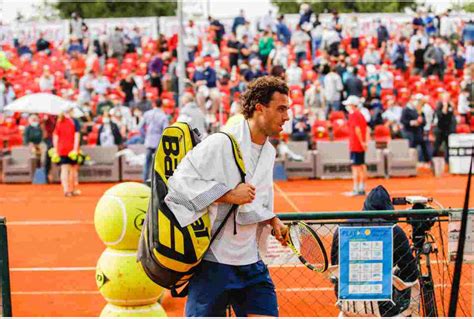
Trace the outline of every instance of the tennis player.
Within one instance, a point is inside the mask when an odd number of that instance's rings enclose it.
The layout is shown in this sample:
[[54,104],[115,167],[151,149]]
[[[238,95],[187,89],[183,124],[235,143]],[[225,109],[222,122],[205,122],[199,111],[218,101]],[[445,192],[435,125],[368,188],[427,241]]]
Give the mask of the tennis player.
[[288,119],[289,100],[288,96],[289,90],[285,82],[275,77],[263,76],[252,82],[242,97],[243,119],[238,123],[228,128],[227,132],[233,135],[239,143],[246,168],[246,182],[242,183],[238,169],[234,161],[232,148],[229,138],[223,134],[211,135],[195,147],[181,162],[169,180],[169,192],[165,200],[182,226],[188,225],[195,221],[208,209],[213,224],[212,233],[217,229],[233,204],[240,205],[237,213],[230,218],[211,246],[199,268],[190,282],[185,312],[186,317],[197,316],[201,317],[226,316],[226,306],[231,305],[237,316],[279,316],[275,288],[266,265],[261,260],[259,251],[273,227],[276,238],[286,246],[286,227],[273,213],[273,169],[276,149],[268,142],[268,137],[277,135],[282,131],[282,127]]

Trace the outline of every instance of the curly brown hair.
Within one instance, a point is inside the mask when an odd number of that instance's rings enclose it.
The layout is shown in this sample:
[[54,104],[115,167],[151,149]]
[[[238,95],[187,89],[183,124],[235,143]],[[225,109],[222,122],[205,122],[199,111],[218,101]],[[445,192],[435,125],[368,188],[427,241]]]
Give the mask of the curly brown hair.
[[287,95],[289,94],[289,89],[286,83],[280,78],[272,76],[263,76],[256,79],[249,84],[246,91],[242,94],[241,98],[242,112],[245,118],[248,119],[252,117],[255,110],[256,105],[259,103],[267,106],[270,102],[274,93],[277,92]]

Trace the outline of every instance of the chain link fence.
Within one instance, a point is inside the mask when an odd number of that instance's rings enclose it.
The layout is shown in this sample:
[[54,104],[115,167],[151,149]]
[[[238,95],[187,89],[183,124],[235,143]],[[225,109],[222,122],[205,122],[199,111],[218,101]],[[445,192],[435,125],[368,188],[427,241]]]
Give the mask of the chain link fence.
[[[457,230],[455,224],[449,221],[449,214],[455,210],[415,210],[411,211],[327,213],[293,214],[280,214],[283,220],[303,220],[315,230],[323,242],[330,262],[329,270],[323,273],[311,271],[301,264],[288,248],[284,248],[272,238],[266,254],[263,258],[269,267],[277,292],[280,316],[337,316],[341,313],[352,316],[447,316],[453,276],[454,262],[453,252],[448,251],[449,236],[453,237]],[[380,302],[368,301],[347,301],[339,302],[336,294],[339,274],[338,259],[338,226],[384,226],[393,224],[393,277],[392,300]],[[457,316],[473,317],[473,268],[471,262],[464,262],[457,309]],[[359,271],[348,276],[364,276],[364,271]],[[466,245],[470,244],[466,239]]]

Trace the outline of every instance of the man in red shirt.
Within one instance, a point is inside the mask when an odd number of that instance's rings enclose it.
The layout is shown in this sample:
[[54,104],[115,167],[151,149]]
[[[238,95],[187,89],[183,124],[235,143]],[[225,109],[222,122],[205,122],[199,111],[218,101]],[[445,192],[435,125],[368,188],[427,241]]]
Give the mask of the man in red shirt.
[[347,100],[343,102],[349,114],[348,123],[350,133],[349,138],[349,144],[352,167],[351,166],[354,186],[352,194],[354,196],[361,195],[365,195],[365,181],[367,177],[367,169],[365,163],[365,152],[367,148],[368,134],[367,123],[364,117],[358,107],[362,102],[358,96],[350,95]]

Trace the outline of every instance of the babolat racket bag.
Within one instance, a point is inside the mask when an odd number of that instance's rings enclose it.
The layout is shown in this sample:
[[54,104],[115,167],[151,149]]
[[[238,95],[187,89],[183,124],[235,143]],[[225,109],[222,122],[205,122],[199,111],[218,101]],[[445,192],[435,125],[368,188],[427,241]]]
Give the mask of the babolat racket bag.
[[[164,129],[159,145],[155,154],[154,165],[152,172],[151,197],[140,238],[137,258],[149,278],[157,284],[165,288],[170,289],[173,296],[180,297],[187,295],[187,283],[209,248],[213,240],[224,226],[231,213],[237,210],[238,205],[233,205],[225,219],[211,238],[211,225],[209,214],[205,214],[195,222],[185,227],[181,227],[173,213],[168,207],[164,200],[168,192],[167,184],[175,169],[188,152],[200,142],[199,135],[190,128],[186,123],[177,122]],[[232,143],[234,157],[244,183],[245,173],[245,167],[237,141],[231,135],[226,134]]]

